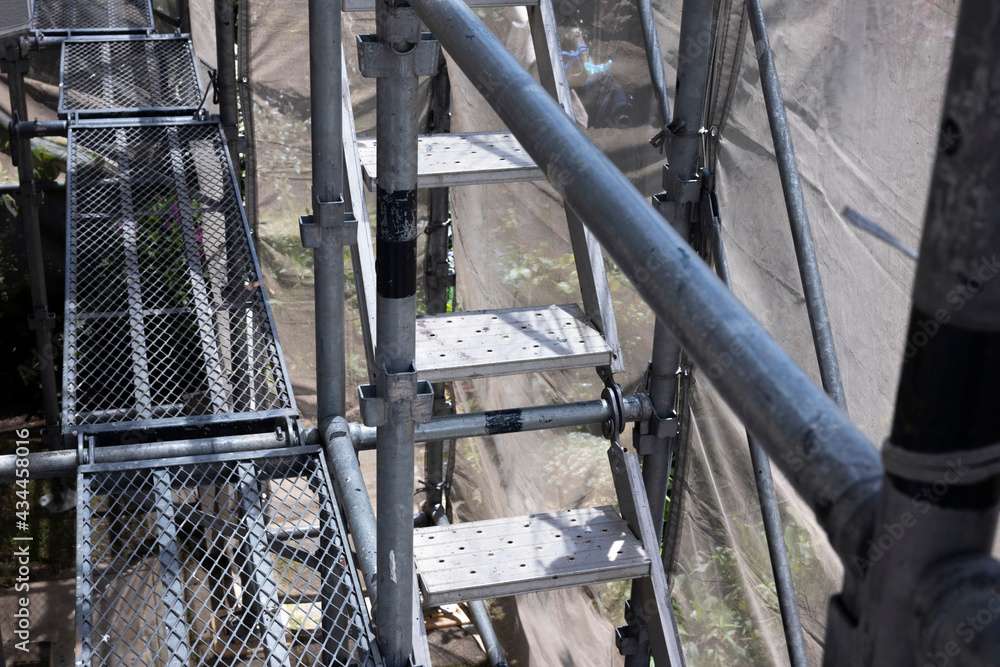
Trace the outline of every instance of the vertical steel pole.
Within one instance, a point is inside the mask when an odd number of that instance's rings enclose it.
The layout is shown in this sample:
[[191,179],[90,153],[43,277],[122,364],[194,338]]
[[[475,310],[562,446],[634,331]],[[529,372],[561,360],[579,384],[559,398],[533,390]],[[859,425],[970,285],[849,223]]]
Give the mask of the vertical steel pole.
[[218,84],[220,118],[234,167],[239,171],[238,129],[238,116],[235,59],[235,38],[232,0],[215,0],[215,14],[217,49]]
[[[41,235],[38,216],[38,195],[36,194],[30,138],[19,138],[13,147],[17,155],[20,190],[16,198],[23,225],[33,313],[29,326],[35,330],[37,351],[40,362],[39,368],[46,425],[47,444],[53,446],[60,433],[59,405],[54,367],[56,355],[52,342],[51,329],[55,324],[55,316],[49,312]],[[1,69],[7,74],[11,108],[17,120],[27,121],[27,106],[24,85],[24,76],[28,68],[28,60],[21,55],[19,41],[16,37],[5,41]]]
[[[344,255],[343,240],[339,232],[344,222],[343,181],[341,42],[341,6],[339,0],[308,0],[309,26],[311,135],[312,201],[319,234],[318,246],[314,248],[316,369],[318,421],[325,430],[332,419],[345,415],[346,376],[344,310]],[[330,640],[338,632],[336,614],[323,613],[322,626],[326,638],[324,648],[336,644]],[[361,535],[355,535],[355,545],[360,554],[364,546]],[[329,664],[333,659],[333,651],[324,651],[323,662]],[[370,595],[375,599],[375,586],[370,586]]]
[[312,125],[312,199],[321,242],[314,250],[316,361],[318,422],[322,424],[333,417],[345,415],[346,376],[345,359],[344,295],[344,249],[336,229],[344,222],[343,181],[341,42],[341,8],[339,0],[309,0],[310,80],[310,98]]
[[[664,171],[664,194],[656,198],[657,208],[683,239],[689,240],[691,223],[698,219],[699,211],[697,200],[701,190],[699,174],[701,137],[699,133],[707,94],[711,52],[710,48],[714,7],[713,0],[684,0],[682,7],[674,116],[668,128],[672,133],[668,151],[669,161]],[[655,321],[652,356],[649,368],[649,396],[658,419],[676,418],[681,347],[661,317]],[[678,440],[676,435],[657,436],[649,453],[644,455],[642,462],[643,479],[658,537],[662,540],[663,520],[672,459]],[[648,666],[650,647],[646,644],[626,659],[626,667]],[[639,597],[640,585],[634,582],[630,607],[633,614],[642,608]],[[672,563],[664,563],[664,569],[669,571]]]
[[[448,289],[454,285],[448,259],[448,242],[450,226],[449,188],[433,188],[428,191],[429,199],[428,223],[425,229],[426,240],[425,263],[426,306],[428,314],[446,312],[448,304]],[[432,134],[449,133],[451,129],[451,92],[446,60],[441,58],[437,74],[431,79],[431,98],[428,119],[428,131]],[[444,477],[444,441],[439,440],[428,442],[425,447],[425,511],[430,512],[437,506],[442,505]],[[446,397],[446,382],[433,383],[434,395],[434,414],[444,414],[448,412]]]
[[799,270],[803,287],[823,387],[839,406],[846,411],[846,401],[818,266],[799,174],[777,73],[769,41],[760,0],[746,0],[752,33],[754,40],[766,107]]
[[[879,506],[871,537],[845,567],[845,588],[850,578],[862,584],[856,603],[843,594],[831,603],[826,665],[922,664],[978,664],[970,643],[981,633],[995,635],[996,629],[974,614],[963,624],[944,628],[961,639],[918,654],[920,614],[930,610],[916,606],[914,592],[926,584],[934,568],[952,558],[990,557],[1000,509],[1000,383],[1000,152],[1000,87],[995,74],[1000,71],[1000,0],[963,1],[959,13],[936,158],[926,212],[893,426],[882,452],[885,474]],[[989,617],[995,624],[995,602],[989,601]]]
[[378,557],[378,584],[377,617],[379,642],[387,667],[403,667],[408,664],[412,639],[413,568],[414,424],[411,410],[416,393],[415,376],[412,383],[402,383],[402,378],[412,371],[415,353],[417,202],[418,79],[413,58],[420,40],[420,20],[409,6],[399,0],[378,0],[376,17],[377,37],[388,65],[385,76],[378,77],[376,89],[378,186],[376,263],[377,277],[377,393],[385,402],[386,423],[377,429]]
[[[790,663],[794,667],[808,667],[808,661],[784,534],[769,459],[760,444],[747,432],[748,443],[765,533],[776,589]],[[717,274],[731,291],[732,283],[722,235],[721,221],[714,216],[712,242]]]
[[178,8],[180,24],[180,29],[183,34],[191,34],[191,28],[190,5],[190,0],[178,0]]

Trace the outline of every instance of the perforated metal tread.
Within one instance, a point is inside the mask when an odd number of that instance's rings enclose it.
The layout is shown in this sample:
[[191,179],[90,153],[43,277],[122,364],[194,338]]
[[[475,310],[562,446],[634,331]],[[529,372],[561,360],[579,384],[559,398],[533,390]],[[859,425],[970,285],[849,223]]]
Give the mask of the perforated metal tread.
[[[425,135],[418,138],[418,174],[417,187],[422,188],[431,188],[478,184],[544,180],[545,176],[513,135],[508,132],[462,133]],[[358,138],[358,146],[366,187],[373,192],[377,183],[376,151],[377,140],[370,138]]]
[[81,116],[194,114],[200,105],[201,94],[191,41],[186,36],[126,37],[66,40],[63,44],[61,84],[58,111],[64,118],[68,112]]
[[509,596],[581,585],[648,576],[651,563],[639,540],[632,534],[624,520],[610,507],[605,506],[509,518],[415,529],[414,554],[425,606]]
[[78,537],[77,623],[80,645],[77,665],[96,667],[107,665],[150,666],[255,665],[294,667],[316,665],[373,667],[381,664],[323,458],[317,446],[272,451],[113,465],[80,466],[77,485]]
[[416,365],[420,379],[435,382],[607,365],[611,363],[612,351],[600,333],[588,323],[584,312],[573,303],[538,307],[450,313],[417,317],[416,334]]
[[153,31],[153,18],[150,0],[34,0],[32,20],[32,29],[50,34],[87,33],[143,32]]
[[217,123],[194,122],[167,124],[106,124],[71,127],[69,134],[67,264],[64,361],[63,431],[95,432],[114,422],[146,422],[133,426],[147,428],[203,417],[205,430],[225,423],[210,416],[244,414],[254,418],[277,411],[294,416],[294,403],[221,129]]

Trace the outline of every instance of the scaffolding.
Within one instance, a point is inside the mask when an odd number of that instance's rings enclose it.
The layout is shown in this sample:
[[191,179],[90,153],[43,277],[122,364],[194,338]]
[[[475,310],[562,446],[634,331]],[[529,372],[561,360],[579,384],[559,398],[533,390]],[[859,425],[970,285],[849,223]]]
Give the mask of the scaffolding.
[[[759,0],[747,0],[743,19],[751,30],[823,387],[819,389],[733,295],[712,172],[706,166],[700,129],[708,100],[713,49],[693,48],[712,28],[719,2],[683,0],[680,62],[673,110],[668,106],[650,3],[638,2],[667,155],[663,192],[648,202],[575,125],[550,0],[526,3],[540,68],[536,82],[471,10],[490,2],[451,0],[344,0],[344,11],[375,10],[377,33],[357,38],[362,74],[377,81],[378,140],[356,137],[342,49],[340,2],[309,0],[314,215],[299,220],[303,245],[314,249],[319,429],[302,429],[234,171],[240,155],[230,2],[217,0],[220,116],[207,117],[189,35],[154,35],[150,3],[37,1],[28,45],[62,47],[60,123],[25,120],[22,43],[9,38],[3,56],[16,114],[12,126],[29,247],[38,345],[46,345],[53,323],[45,303],[28,140],[60,131],[68,135],[65,341],[61,413],[53,377],[42,377],[51,452],[30,456],[33,477],[77,475],[79,663],[85,664],[431,665],[421,608],[454,602],[468,602],[493,666],[507,662],[481,600],[605,581],[632,580],[631,597],[614,641],[628,665],[685,665],[667,579],[671,564],[660,518],[685,424],[683,366],[702,368],[746,426],[790,663],[807,663],[768,455],[815,513],[845,567],[843,590],[830,600],[825,665],[916,665],[962,638],[961,665],[995,665],[1000,633],[986,630],[965,641],[962,620],[989,605],[1000,567],[990,556],[1000,499],[994,378],[1000,367],[1000,288],[981,279],[966,310],[925,333],[954,284],[971,287],[980,258],[1000,247],[1000,226],[982,212],[998,210],[995,151],[1000,135],[980,82],[1000,69],[1000,2],[962,3],[944,117],[954,141],[938,154],[918,267],[909,332],[923,331],[928,342],[905,360],[892,436],[880,453],[849,418],[778,77]],[[546,176],[563,198],[584,302],[459,313],[443,308],[455,279],[447,265],[448,187],[536,179]],[[583,424],[603,424],[619,510],[604,506],[451,525],[447,517],[448,440]],[[446,383],[465,378],[592,366],[604,386],[599,400],[451,415]],[[656,316],[653,351],[645,385],[628,397],[614,380],[622,361],[602,252],[619,264]],[[352,250],[371,382],[358,388],[362,424],[345,421],[344,247]],[[509,128],[506,132],[451,134],[444,49]],[[431,189],[426,316],[416,312],[417,189]],[[963,471],[919,522],[908,523],[913,497],[955,470]],[[427,441],[427,502],[414,517],[414,445]],[[377,450],[378,521],[361,479],[358,450]],[[418,80],[434,76],[430,134],[419,136]],[[871,541],[899,523],[903,545],[869,561]],[[375,243],[367,224],[363,187],[376,192]],[[15,460],[0,461],[0,481],[14,480]],[[634,449],[623,447],[618,434],[635,423]]]

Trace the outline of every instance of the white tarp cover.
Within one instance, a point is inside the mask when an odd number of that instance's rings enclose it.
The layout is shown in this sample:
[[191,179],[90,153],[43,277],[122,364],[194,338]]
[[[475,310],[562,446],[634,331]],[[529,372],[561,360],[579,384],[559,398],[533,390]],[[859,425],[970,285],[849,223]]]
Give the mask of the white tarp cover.
[[[764,3],[771,41],[784,92],[851,416],[876,444],[889,433],[904,338],[914,264],[903,255],[848,225],[838,213],[848,204],[873,218],[914,248],[918,245],[957,6],[913,0],[783,0]],[[718,397],[706,376],[695,369],[692,396],[691,467],[686,481],[681,538],[674,570],[674,597],[688,662],[693,665],[779,665],[788,663],[743,427]],[[250,9],[261,258],[297,398],[307,418],[315,418],[311,256],[298,244],[297,217],[309,207],[309,103],[307,6],[305,0],[255,0]],[[748,38],[742,66],[735,74],[731,112],[718,147],[718,180],[726,242],[736,294],[818,383],[818,373],[751,42]],[[546,183],[452,189],[458,299],[461,310],[579,301],[579,294],[561,202]],[[647,196],[661,191],[661,155],[646,142],[658,131],[635,6],[628,0],[555,0],[566,52],[588,45],[582,61],[566,60],[590,135]],[[467,520],[614,502],[603,439],[595,428],[461,441],[455,483],[456,519]],[[626,584],[532,595],[495,604],[498,628],[509,655],[521,665],[609,665],[621,663],[613,645],[613,626],[620,625]],[[776,472],[785,532],[811,664],[819,664],[828,597],[840,587],[841,567],[810,513]],[[460,383],[453,389],[460,412],[597,398],[602,383],[588,370]],[[650,354],[654,318],[616,267],[609,263],[609,276],[628,370],[617,378],[627,393],[637,387]],[[353,35],[373,31],[372,13],[345,14],[344,27],[359,134],[374,135],[374,84],[357,76]],[[502,129],[482,99],[452,63],[454,131]],[[533,61],[523,9],[477,11],[524,63]],[[668,84],[674,81],[681,0],[654,1]],[[348,314],[348,384],[367,381],[353,285]],[[359,418],[354,403],[347,417]]]

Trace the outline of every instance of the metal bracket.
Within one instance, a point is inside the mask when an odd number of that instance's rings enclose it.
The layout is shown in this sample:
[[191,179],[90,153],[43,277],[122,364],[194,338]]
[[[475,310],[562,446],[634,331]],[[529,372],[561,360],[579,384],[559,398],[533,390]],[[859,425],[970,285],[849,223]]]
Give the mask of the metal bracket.
[[664,193],[653,196],[653,203],[658,212],[673,225],[677,219],[677,210],[679,206],[690,203],[699,203],[703,189],[702,176],[699,172],[693,180],[683,180],[671,176],[669,165],[664,165],[663,183]]
[[63,448],[64,439],[60,431],[58,424],[55,425],[49,426],[48,425],[42,429],[41,438],[42,443],[52,451],[58,450]]
[[455,287],[456,283],[456,273],[449,268],[446,273],[439,273],[433,268],[429,268],[425,270],[426,285],[431,289]]
[[304,215],[299,217],[300,237],[304,248],[318,248],[323,243],[323,230],[330,230],[333,234],[334,243],[344,246],[350,246],[357,242],[358,221],[353,212],[344,210],[345,204],[343,197],[333,202],[315,201],[316,215]]
[[56,328],[56,314],[45,310],[41,310],[36,312],[34,316],[28,316],[28,329],[34,331],[40,328],[46,328],[51,330]]
[[385,396],[378,396],[377,385],[367,384],[359,386],[360,410],[363,423],[371,428],[388,424],[388,404],[406,402],[409,406],[410,418],[416,423],[428,423],[432,417],[435,396],[432,385],[427,381],[418,381],[416,369],[411,364],[409,372],[397,373],[384,372],[386,389]]
[[672,412],[667,418],[661,418],[654,412],[648,421],[637,423],[634,429],[633,441],[639,454],[643,456],[653,453],[657,442],[666,438],[678,436],[679,428],[679,419],[677,414]]
[[19,121],[15,113],[14,119],[8,123],[8,129],[12,144],[22,139],[29,139],[38,137],[55,136],[67,137],[69,124],[68,121],[41,121],[37,120],[31,121]]
[[647,650],[649,640],[647,626],[644,618],[633,609],[631,600],[626,600],[625,605],[624,617],[627,625],[615,628],[615,643],[620,655],[625,656],[633,655],[643,649]]
[[613,413],[612,418],[602,423],[603,436],[609,439],[616,440],[619,434],[623,432],[625,423],[624,420],[624,401],[622,392],[620,386],[616,383],[609,383],[602,391],[601,398],[611,406]]
[[357,41],[360,68],[363,78],[380,78],[403,69],[411,68],[416,76],[431,76],[437,73],[440,50],[439,44],[430,33],[422,33],[420,42],[414,45],[407,51],[401,52],[388,42],[379,41],[375,34],[358,34]]

